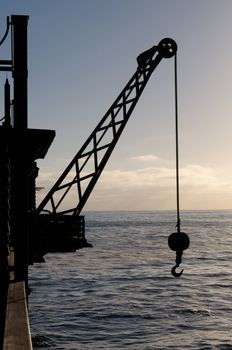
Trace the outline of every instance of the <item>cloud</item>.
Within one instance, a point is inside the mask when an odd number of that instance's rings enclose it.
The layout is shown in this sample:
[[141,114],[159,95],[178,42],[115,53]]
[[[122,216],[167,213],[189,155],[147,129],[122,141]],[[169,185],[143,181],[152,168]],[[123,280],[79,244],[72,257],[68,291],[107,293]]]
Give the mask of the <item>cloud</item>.
[[[176,209],[176,177],[175,168],[169,167],[150,166],[133,170],[127,169],[121,169],[105,170],[99,179],[85,207],[88,210],[143,210]],[[180,169],[180,203],[182,209],[223,209],[232,207],[232,182],[224,177],[216,170],[209,167],[205,167],[198,165],[188,165]],[[48,172],[43,174],[38,182],[37,186],[44,186],[54,184],[54,174]],[[65,208],[75,207],[77,198],[75,185],[66,204],[65,202]],[[46,193],[48,190],[42,190],[37,193],[38,203]]]
[[133,160],[141,161],[142,162],[146,162],[155,161],[159,159],[157,156],[150,154],[146,154],[148,155],[140,155],[132,157],[130,158]]
[[[92,210],[97,202],[97,207],[101,207],[112,210],[145,210],[176,209],[176,177],[175,169],[164,167],[148,167],[134,170],[110,170],[104,172],[91,199],[87,206]],[[188,165],[180,169],[180,200],[182,209],[212,209],[219,208],[223,209],[232,207],[232,182],[221,178],[217,172],[211,168],[197,165]]]

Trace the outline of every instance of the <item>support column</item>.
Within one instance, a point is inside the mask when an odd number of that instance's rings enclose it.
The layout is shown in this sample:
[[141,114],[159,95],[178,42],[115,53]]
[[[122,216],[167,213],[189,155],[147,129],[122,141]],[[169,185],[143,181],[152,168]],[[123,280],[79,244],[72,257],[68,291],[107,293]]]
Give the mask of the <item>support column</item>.
[[28,126],[28,107],[27,109],[28,101],[28,96],[27,79],[28,75],[27,62],[27,36],[28,16],[18,16],[13,15],[11,18],[12,30],[13,58],[13,68],[14,90],[14,128],[21,129],[26,129]]
[[13,77],[14,85],[13,108],[13,127],[15,130],[15,139],[12,143],[12,194],[12,235],[15,252],[15,277],[16,281],[25,281],[25,286],[27,291],[28,279],[28,265],[29,249],[28,245],[29,239],[27,213],[28,206],[27,201],[27,194],[28,188],[27,183],[28,161],[27,137],[26,137],[28,122],[28,110],[27,106],[28,102],[27,85],[27,34],[28,16],[11,16],[13,54],[12,58],[13,62]]

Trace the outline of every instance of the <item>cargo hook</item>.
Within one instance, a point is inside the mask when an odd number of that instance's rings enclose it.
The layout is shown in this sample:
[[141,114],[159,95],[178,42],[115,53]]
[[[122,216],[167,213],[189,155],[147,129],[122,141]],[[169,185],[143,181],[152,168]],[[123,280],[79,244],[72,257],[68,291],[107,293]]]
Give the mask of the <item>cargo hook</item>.
[[178,278],[179,277],[182,275],[183,271],[183,268],[180,272],[176,272],[176,268],[179,267],[179,264],[176,264],[171,270],[171,272],[173,276]]

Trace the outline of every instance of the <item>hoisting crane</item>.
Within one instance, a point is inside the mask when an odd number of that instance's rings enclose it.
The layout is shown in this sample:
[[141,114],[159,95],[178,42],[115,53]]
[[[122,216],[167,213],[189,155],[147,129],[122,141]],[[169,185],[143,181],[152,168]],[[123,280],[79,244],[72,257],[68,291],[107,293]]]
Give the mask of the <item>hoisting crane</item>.
[[[109,158],[128,120],[152,73],[163,58],[170,58],[176,54],[177,46],[174,40],[167,38],[161,40],[159,44],[144,52],[137,57],[138,66],[134,74],[87,140],[41,203],[36,208],[36,181],[38,170],[36,160],[44,158],[55,136],[55,130],[35,129],[28,128],[28,96],[27,79],[28,75],[27,58],[27,34],[28,16],[19,15],[13,15],[7,18],[6,32],[0,42],[0,46],[10,39],[10,54],[8,59],[0,59],[0,72],[7,72],[11,74],[10,83],[7,75],[4,87],[4,115],[0,119],[0,179],[0,233],[0,349],[2,347],[5,330],[5,315],[7,300],[8,286],[21,281],[28,293],[28,265],[37,261],[41,261],[45,254],[52,251],[72,251],[89,245],[85,238],[85,227],[84,216],[80,214]],[[176,265],[173,269],[176,276],[182,274],[175,271],[181,261],[182,250],[186,249],[186,245],[176,243],[176,237],[169,242],[170,248],[176,251]],[[74,196],[74,205],[69,204]]]
[[[84,217],[80,214],[106,164],[142,93],[151,75],[163,58],[171,58],[176,54],[177,48],[177,44],[173,39],[165,38],[158,45],[151,48],[140,54],[137,58],[138,67],[133,75],[124,88],[83,145],[48,193],[36,209],[33,223],[37,229],[37,235],[39,239],[35,245],[40,248],[43,254],[53,250],[76,250],[77,248],[86,244],[84,228]],[[70,209],[71,198],[74,199],[74,204]]]

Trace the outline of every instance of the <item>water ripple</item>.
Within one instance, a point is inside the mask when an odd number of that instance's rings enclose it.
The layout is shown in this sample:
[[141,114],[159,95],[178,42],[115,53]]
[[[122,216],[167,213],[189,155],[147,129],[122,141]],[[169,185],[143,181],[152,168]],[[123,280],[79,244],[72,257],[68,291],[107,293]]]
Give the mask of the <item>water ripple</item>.
[[66,254],[49,254],[46,258],[46,264],[36,264],[30,268],[30,286],[32,290],[29,302],[30,319],[33,338],[34,349],[71,350],[110,349],[143,350],[184,350],[232,350],[231,320],[232,316],[232,274],[231,244],[232,240],[232,211],[210,211],[198,212],[188,211],[183,213],[182,223],[184,231],[190,234],[191,246],[183,255],[184,275],[179,279],[175,279],[170,275],[170,270],[174,263],[175,255],[167,246],[167,238],[175,226],[175,213],[171,212],[113,213],[86,213],[88,240],[92,242],[93,248]]

